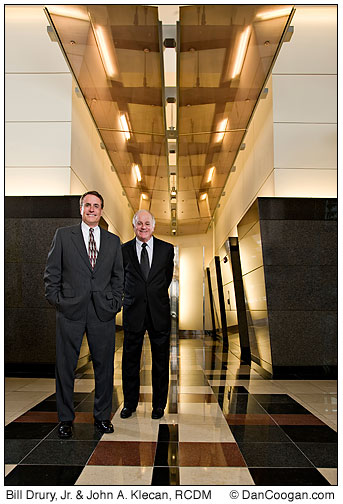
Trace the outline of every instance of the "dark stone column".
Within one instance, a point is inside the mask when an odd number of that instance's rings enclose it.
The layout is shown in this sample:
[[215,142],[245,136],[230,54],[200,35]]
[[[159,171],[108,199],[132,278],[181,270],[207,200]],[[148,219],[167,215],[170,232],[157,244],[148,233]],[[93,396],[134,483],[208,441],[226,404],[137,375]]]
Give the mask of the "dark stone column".
[[208,285],[209,296],[210,306],[212,325],[212,335],[213,339],[216,339],[216,327],[215,322],[214,307],[214,303],[212,289],[210,272],[210,268],[206,268],[206,270]]
[[236,304],[239,335],[241,354],[241,360],[250,364],[251,360],[249,337],[247,318],[244,294],[243,282],[242,275],[240,258],[238,240],[235,236],[234,237],[229,238],[229,250],[234,286]]
[[[79,203],[79,196],[63,196],[43,197],[5,197],[5,363],[5,374],[15,376],[31,375],[38,376],[53,376],[55,359],[55,309],[45,301],[43,276],[48,252],[55,232],[58,227],[73,225],[80,223]],[[81,350],[78,369],[89,361],[88,341],[84,340]]]
[[217,256],[215,256],[215,263],[218,292],[220,312],[222,331],[223,343],[223,347],[224,351],[227,351],[229,346],[228,337],[226,317],[225,310],[225,305],[223,289],[223,285],[220,264],[220,258]]
[[337,371],[337,200],[329,198],[258,198],[237,226],[242,262],[243,279],[248,317],[250,343],[253,361],[261,365],[263,369],[271,372],[274,378],[335,378]]

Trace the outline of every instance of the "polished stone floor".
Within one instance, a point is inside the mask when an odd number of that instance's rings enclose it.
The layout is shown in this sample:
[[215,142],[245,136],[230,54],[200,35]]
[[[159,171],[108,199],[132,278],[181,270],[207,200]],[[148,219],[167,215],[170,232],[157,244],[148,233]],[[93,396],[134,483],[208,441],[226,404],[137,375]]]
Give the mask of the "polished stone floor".
[[169,398],[165,416],[159,420],[151,420],[151,359],[148,339],[145,340],[142,361],[140,403],[136,413],[124,420],[119,417],[123,399],[121,383],[122,334],[117,334],[113,403],[114,434],[101,435],[94,427],[92,414],[94,387],[92,368],[76,378],[74,399],[76,415],[73,438],[61,441],[57,435],[57,418],[53,379],[33,378],[6,378],[5,385],[6,398],[5,456],[6,472],[5,485],[254,485],[337,485],[337,382],[333,380],[266,380],[228,351],[223,353],[222,345],[200,332],[177,336],[172,335]]

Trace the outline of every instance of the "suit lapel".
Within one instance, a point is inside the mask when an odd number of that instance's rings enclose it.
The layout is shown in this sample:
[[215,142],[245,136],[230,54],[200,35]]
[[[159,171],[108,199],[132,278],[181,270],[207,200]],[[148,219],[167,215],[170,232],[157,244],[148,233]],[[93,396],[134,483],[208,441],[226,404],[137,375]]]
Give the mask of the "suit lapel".
[[72,238],[73,242],[81,256],[84,261],[89,269],[92,270],[88,254],[86,249],[84,240],[83,235],[81,230],[81,226],[76,226],[72,231]]
[[94,271],[96,271],[103,261],[104,257],[106,257],[106,252],[108,248],[108,241],[109,235],[106,233],[104,231],[101,227],[100,230],[100,248],[97,256],[96,263],[94,269]]
[[144,279],[140,266],[137,255],[136,246],[136,238],[134,238],[130,243],[129,249],[129,253],[131,258],[131,262],[137,271],[142,277]]
[[160,255],[160,243],[158,239],[154,237],[153,240],[153,257],[147,281],[149,281],[153,276],[155,272],[158,268],[158,264],[159,264],[161,258]]

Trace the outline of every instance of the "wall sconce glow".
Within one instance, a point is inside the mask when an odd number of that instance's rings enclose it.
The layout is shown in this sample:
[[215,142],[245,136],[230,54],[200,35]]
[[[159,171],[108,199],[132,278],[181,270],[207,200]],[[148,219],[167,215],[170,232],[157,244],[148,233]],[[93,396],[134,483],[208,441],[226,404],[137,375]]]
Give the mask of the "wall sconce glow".
[[284,16],[288,16],[290,13],[290,8],[285,8],[283,9],[273,10],[271,11],[263,12],[257,15],[256,17],[261,20],[266,20],[280,17]]
[[141,196],[143,200],[148,200],[149,198],[147,194],[143,193],[142,192]]
[[206,200],[207,196],[208,196],[207,193],[204,193],[200,195],[200,200],[202,201]]
[[207,179],[207,183],[210,183],[212,180],[215,168],[215,166],[212,166],[209,171],[208,177]]
[[120,121],[122,128],[123,131],[126,139],[129,140],[131,136],[128,125],[127,120],[125,114],[122,114],[120,117]]
[[251,30],[250,26],[248,26],[241,35],[237,52],[237,54],[232,74],[232,79],[240,75],[247,50],[250,36]]
[[218,133],[216,138],[216,142],[219,142],[223,140],[228,123],[228,119],[223,119],[219,124],[218,129],[219,133]]
[[114,55],[111,55],[112,51],[111,49],[111,45],[107,31],[105,31],[103,27],[98,26],[95,30],[95,33],[98,44],[100,54],[106,73],[110,78],[114,78],[118,74],[114,60]]
[[138,165],[136,163],[134,166],[133,164],[133,169],[134,169],[137,181],[137,182],[141,182],[142,178],[140,170]]

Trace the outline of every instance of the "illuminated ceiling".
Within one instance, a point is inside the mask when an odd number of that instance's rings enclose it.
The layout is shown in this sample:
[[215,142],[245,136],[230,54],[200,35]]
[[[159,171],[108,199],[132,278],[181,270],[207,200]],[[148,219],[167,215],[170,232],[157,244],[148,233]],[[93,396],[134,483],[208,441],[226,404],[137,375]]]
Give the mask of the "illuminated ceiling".
[[179,7],[179,20],[171,24],[160,20],[162,6],[124,5],[57,5],[48,7],[46,11],[74,76],[85,99],[109,156],[133,210],[148,209],[156,216],[156,231],[161,234],[189,234],[206,233],[243,140],[253,112],[287,31],[293,12],[292,6],[278,5],[196,5]]

